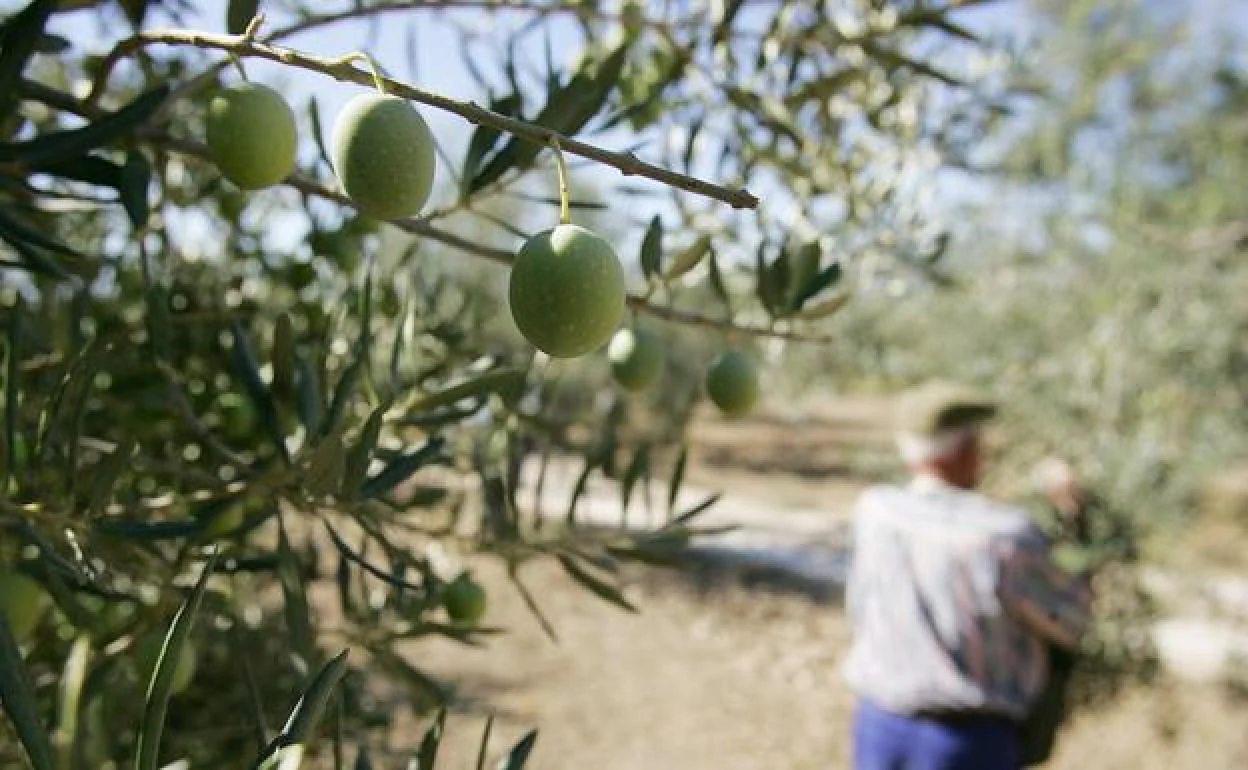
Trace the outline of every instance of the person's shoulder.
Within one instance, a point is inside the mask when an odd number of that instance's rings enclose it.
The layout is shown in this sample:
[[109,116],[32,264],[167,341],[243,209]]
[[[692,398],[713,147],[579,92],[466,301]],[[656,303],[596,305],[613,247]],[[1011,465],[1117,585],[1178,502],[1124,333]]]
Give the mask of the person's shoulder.
[[990,525],[996,535],[1007,538],[1029,540],[1039,534],[1040,530],[1026,510],[1019,506],[995,499],[977,491],[959,491],[960,504],[975,514],[977,519]]
[[867,514],[874,510],[881,510],[905,496],[906,489],[896,484],[888,483],[876,483],[870,485],[860,492],[855,505],[855,510],[861,514]]

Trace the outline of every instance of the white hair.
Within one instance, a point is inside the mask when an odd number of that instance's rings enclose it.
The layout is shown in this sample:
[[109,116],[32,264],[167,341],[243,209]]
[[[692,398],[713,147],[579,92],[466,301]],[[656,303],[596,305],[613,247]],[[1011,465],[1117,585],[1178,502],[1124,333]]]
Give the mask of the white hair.
[[965,442],[977,434],[979,429],[973,426],[944,431],[930,436],[926,436],[905,432],[899,433],[896,437],[896,443],[902,459],[910,466],[922,465],[950,457],[962,448]]

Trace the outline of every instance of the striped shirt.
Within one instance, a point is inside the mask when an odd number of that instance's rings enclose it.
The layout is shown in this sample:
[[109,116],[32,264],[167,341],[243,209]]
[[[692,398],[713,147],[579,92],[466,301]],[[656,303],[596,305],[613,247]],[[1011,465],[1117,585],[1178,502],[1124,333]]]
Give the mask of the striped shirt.
[[1021,719],[1045,685],[1048,662],[1046,640],[1069,647],[1089,623],[1089,595],[1084,583],[1057,568],[1050,557],[1048,541],[1023,511],[922,476],[908,487],[876,486],[863,493],[854,511],[854,551],[845,600],[855,637],[843,673],[854,692],[888,710],[903,714],[940,710],[985,711]]

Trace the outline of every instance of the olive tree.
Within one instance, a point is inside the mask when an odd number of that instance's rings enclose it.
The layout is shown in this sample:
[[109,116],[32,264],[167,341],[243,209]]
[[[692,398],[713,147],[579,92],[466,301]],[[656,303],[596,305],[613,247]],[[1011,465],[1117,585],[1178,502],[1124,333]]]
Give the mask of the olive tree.
[[[753,408],[758,339],[821,341],[867,246],[925,265],[944,240],[925,220],[915,192],[1002,110],[1000,85],[973,79],[991,51],[959,14],[981,1],[577,2],[231,2],[220,19],[179,0],[34,0],[9,14],[0,31],[0,287],[4,295],[0,691],[14,740],[0,742],[0,761],[43,769],[129,764],[148,770],[180,757],[194,766],[296,767],[304,753],[360,745],[389,718],[375,685],[383,677],[433,720],[409,767],[432,767],[452,685],[397,653],[396,645],[437,635],[472,644],[489,640],[489,601],[463,564],[474,553],[499,559],[542,624],[541,603],[525,589],[525,566],[549,558],[592,593],[631,611],[616,579],[622,562],[677,564],[710,500],[686,511],[674,507],[684,470],[683,425],[706,391],[732,415]],[[299,46],[316,29],[355,35],[375,24],[434,25],[455,39],[478,89],[469,99],[389,76],[399,64],[365,52],[328,53]],[[648,531],[582,526],[576,503],[592,473],[616,481],[625,507],[635,486],[666,477],[666,523]],[[301,77],[354,84],[359,94],[332,117],[253,76],[260,60]],[[546,469],[552,457],[581,459],[571,501],[519,495],[530,464]],[[576,58],[535,55],[527,41],[558,23]],[[647,340],[646,356],[663,355],[659,375],[637,375],[639,345],[606,343],[617,329]],[[454,115],[466,140],[456,144],[425,123],[431,113]],[[536,733],[513,748],[507,767],[523,766]],[[667,414],[647,431],[632,418],[648,409]],[[628,213],[639,206],[656,212],[634,227]],[[576,180],[598,171],[592,199]],[[535,252],[537,277],[518,276]]]

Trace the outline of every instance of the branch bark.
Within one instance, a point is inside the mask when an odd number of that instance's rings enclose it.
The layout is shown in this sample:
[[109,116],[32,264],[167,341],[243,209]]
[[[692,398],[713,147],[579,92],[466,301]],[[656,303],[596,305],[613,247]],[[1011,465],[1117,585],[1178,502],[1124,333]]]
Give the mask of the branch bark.
[[[642,296],[630,294],[627,298],[628,305],[635,310],[672,322],[712,329],[729,334],[782,339],[797,342],[830,344],[838,338],[830,335],[810,335],[795,331],[752,325],[740,325],[698,313],[655,303]],[[406,232],[428,238],[462,251],[509,267],[515,257],[512,251],[478,243],[437,226],[424,219],[411,218],[388,223]],[[305,194],[347,206],[354,206],[348,196],[305,176],[296,174],[288,178],[285,183]],[[163,136],[150,136],[149,140],[167,149],[202,159],[208,159],[207,147],[197,142]]]
[[[417,88],[389,78],[382,78],[386,92],[455,114],[474,124],[489,126],[546,147],[554,140],[566,151],[617,169],[622,175],[645,177],[669,186],[720,201],[740,210],[757,208],[758,199],[746,189],[731,189],[647,163],[634,154],[611,151],[564,135],[559,132],[494,112],[473,102],[459,100]],[[373,73],[355,67],[349,60],[318,57],[289,48],[249,40],[244,36],[223,35],[181,30],[158,30],[140,33],[119,43],[107,56],[87,98],[88,104],[95,104],[107,86],[108,74],[116,62],[147,46],[154,45],[184,46],[219,50],[236,56],[261,58],[320,73],[341,81],[374,87]]]
[[[833,343],[837,338],[831,335],[814,335],[762,326],[741,325],[702,314],[655,303],[642,296],[630,294],[626,299],[630,308],[668,321],[711,329],[730,334],[781,339],[797,342],[824,344]],[[441,228],[422,218],[395,221],[390,223],[408,233],[430,238],[458,250],[505,265],[510,265],[515,257],[511,251],[478,243]],[[31,81],[23,81],[19,86],[24,96],[84,117],[98,117],[106,112],[97,106],[76,100],[72,96]],[[144,132],[141,138],[165,149],[204,160],[210,159],[207,149],[202,143],[157,133]],[[303,175],[292,175],[285,183],[305,194],[353,207],[351,200],[344,194]]]

